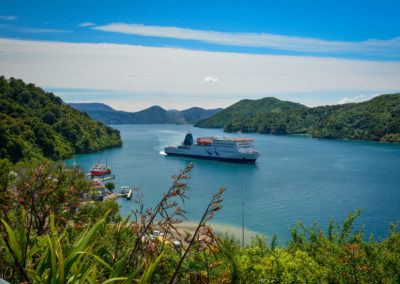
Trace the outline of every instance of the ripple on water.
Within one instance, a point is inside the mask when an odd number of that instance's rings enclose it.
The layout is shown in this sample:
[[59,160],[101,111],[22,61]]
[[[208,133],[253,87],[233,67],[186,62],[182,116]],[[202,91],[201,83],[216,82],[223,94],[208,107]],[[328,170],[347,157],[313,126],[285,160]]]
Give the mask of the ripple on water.
[[[115,182],[117,189],[122,185],[139,187],[144,192],[146,207],[152,207],[172,183],[170,177],[193,161],[195,166],[190,174],[192,178],[188,181],[190,189],[185,207],[189,214],[189,222],[198,220],[215,191],[221,186],[229,188],[223,195],[223,209],[215,213],[214,223],[237,233],[241,227],[242,213],[241,202],[245,202],[245,226],[250,231],[264,233],[270,236],[277,232],[281,241],[290,238],[290,228],[300,220],[309,225],[316,220],[325,229],[331,217],[338,221],[345,219],[351,210],[365,208],[358,220],[358,224],[365,224],[365,234],[386,237],[390,222],[397,223],[400,219],[400,211],[397,206],[400,199],[400,180],[398,176],[400,169],[400,145],[354,141],[321,140],[292,136],[279,136],[255,134],[228,134],[233,137],[242,136],[255,139],[255,146],[262,154],[255,165],[244,165],[166,156],[162,153],[164,146],[180,144],[183,140],[188,128],[183,125],[115,125],[121,131],[124,147],[86,155],[77,155],[74,161],[87,171],[98,161],[103,162],[107,159],[116,177]],[[221,129],[207,129],[191,128],[194,138],[201,136],[225,136]],[[135,205],[122,199],[117,201],[122,205],[121,214],[128,214]],[[66,163],[74,164],[72,160]]]

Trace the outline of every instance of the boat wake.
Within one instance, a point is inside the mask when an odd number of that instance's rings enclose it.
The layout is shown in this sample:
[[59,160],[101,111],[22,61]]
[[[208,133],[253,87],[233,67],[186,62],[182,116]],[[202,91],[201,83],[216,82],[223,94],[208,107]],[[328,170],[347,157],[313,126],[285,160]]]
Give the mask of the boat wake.
[[167,155],[164,151],[160,151],[160,154],[166,156]]

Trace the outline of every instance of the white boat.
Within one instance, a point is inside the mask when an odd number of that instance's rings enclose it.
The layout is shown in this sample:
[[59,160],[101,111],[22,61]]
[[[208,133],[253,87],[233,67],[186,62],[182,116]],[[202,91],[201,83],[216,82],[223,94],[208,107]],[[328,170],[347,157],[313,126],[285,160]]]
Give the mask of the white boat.
[[128,198],[126,199],[130,199],[133,193],[133,190],[127,186],[121,186],[121,194],[125,195]]
[[127,195],[130,189],[128,186],[121,186],[121,194],[126,194]]
[[184,142],[178,146],[168,146],[163,149],[167,155],[180,156],[203,159],[232,162],[243,163],[254,163],[261,153],[255,150],[253,143],[254,139],[248,139],[242,138],[236,139],[232,138],[212,137],[202,137],[197,139],[195,143],[192,135],[190,132],[186,134]]

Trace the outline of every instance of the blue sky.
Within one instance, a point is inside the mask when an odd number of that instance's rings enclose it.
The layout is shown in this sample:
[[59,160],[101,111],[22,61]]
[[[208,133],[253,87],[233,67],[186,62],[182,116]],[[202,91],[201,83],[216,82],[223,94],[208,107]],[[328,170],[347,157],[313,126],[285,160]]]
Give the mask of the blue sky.
[[66,101],[100,101],[122,110],[136,110],[156,104],[166,108],[182,109],[190,106],[225,107],[240,99],[270,96],[297,101],[311,106],[364,100],[381,93],[400,92],[400,6],[399,1],[154,1],[3,1],[0,10],[0,73],[33,82],[59,95]]

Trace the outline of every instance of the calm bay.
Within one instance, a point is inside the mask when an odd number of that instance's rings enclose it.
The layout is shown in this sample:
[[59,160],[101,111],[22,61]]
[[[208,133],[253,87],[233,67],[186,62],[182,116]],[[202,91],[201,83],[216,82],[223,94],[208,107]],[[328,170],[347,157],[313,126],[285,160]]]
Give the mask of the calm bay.
[[[115,182],[117,193],[122,185],[140,188],[144,195],[144,200],[147,207],[154,206],[171,184],[173,175],[193,161],[195,166],[190,175],[188,199],[184,206],[188,213],[189,222],[198,220],[213,194],[222,186],[228,189],[224,194],[223,209],[216,213],[213,223],[222,231],[227,230],[238,235],[242,222],[242,202],[246,203],[244,208],[245,226],[249,233],[258,233],[270,236],[276,233],[280,241],[284,241],[290,237],[290,229],[300,220],[307,225],[317,222],[325,230],[331,217],[340,222],[345,219],[351,210],[364,209],[357,221],[357,225],[365,224],[365,235],[374,234],[375,237],[386,237],[390,223],[400,222],[400,145],[370,142],[326,140],[313,139],[307,136],[281,136],[254,134],[226,134],[220,129],[209,129],[191,128],[194,138],[201,136],[224,136],[254,138],[256,150],[263,152],[255,165],[230,163],[166,156],[162,154],[164,146],[181,144],[188,128],[183,125],[112,125],[121,131],[124,147],[91,154],[79,155],[65,163],[70,164],[76,161],[86,172],[97,162],[108,163],[116,177]],[[136,205],[120,197],[117,201],[121,206],[121,215],[127,215]]]

